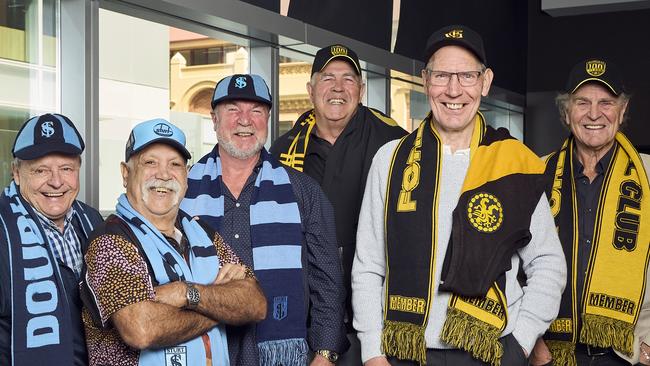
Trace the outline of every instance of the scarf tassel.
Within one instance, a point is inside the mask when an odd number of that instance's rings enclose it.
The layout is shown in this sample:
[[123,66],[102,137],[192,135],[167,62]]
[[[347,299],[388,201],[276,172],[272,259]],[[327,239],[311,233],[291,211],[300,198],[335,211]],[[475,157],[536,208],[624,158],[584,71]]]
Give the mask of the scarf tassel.
[[554,366],[577,366],[577,362],[575,356],[575,344],[571,342],[564,341],[548,340],[544,340],[552,355],[553,361]]
[[300,365],[307,365],[308,346],[304,338],[294,338],[292,339],[277,340],[271,341],[266,341],[258,344],[260,365],[265,365],[274,366],[281,365],[285,366]]
[[631,357],[633,354],[634,330],[634,324],[629,323],[619,320],[593,314],[584,314],[583,324],[579,340],[583,343],[605,348],[610,347]]
[[399,359],[416,361],[421,365],[426,365],[426,356],[425,327],[405,322],[385,320],[384,327],[382,334],[381,352],[389,356],[393,356]]
[[499,366],[503,353],[503,347],[499,340],[501,331],[495,327],[488,324],[454,308],[448,310],[447,318],[442,330],[441,339],[445,342],[457,348],[462,349],[470,353],[473,357],[495,366]]

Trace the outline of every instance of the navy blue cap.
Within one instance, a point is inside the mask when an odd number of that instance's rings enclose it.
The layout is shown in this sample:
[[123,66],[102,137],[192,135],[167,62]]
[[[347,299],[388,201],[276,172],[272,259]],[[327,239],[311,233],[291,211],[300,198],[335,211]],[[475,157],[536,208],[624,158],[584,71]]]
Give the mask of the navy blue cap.
[[261,76],[254,74],[237,74],[223,78],[219,81],[215,87],[211,104],[213,110],[219,102],[229,100],[247,100],[260,102],[272,107],[272,99],[267,84]]
[[179,151],[184,157],[187,160],[191,159],[191,153],[185,148],[186,139],[185,134],[178,127],[164,119],[159,118],[146,121],[140,123],[133,128],[127,142],[125,154],[125,161],[129,161],[130,157],[139,152],[148,146],[154,143],[163,143],[171,146]]
[[352,65],[354,70],[357,75],[361,75],[361,68],[357,54],[352,50],[345,46],[340,44],[335,44],[320,49],[316,54],[312,65],[311,74],[312,75],[317,72],[321,72],[331,61],[338,59],[346,61]]
[[487,64],[486,59],[486,54],[484,48],[482,37],[476,32],[467,26],[461,25],[448,25],[434,32],[427,41],[424,53],[423,54],[423,62],[427,64],[432,55],[440,48],[450,45],[455,45],[463,47],[473,53],[479,60],[483,64]]
[[45,114],[38,116],[32,117],[23,124],[16,137],[12,152],[14,157],[24,160],[32,160],[37,159],[52,153],[60,153],[68,155],[80,155],[83,151],[85,147],[83,140],[81,136],[70,119],[60,114]]

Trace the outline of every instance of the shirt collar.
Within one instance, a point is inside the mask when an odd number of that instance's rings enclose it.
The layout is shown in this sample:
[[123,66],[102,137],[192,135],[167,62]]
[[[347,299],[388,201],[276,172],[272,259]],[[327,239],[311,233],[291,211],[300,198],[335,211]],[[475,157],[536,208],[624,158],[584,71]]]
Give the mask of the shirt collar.
[[[58,231],[59,230],[57,225],[50,219],[40,212],[38,210],[34,209],[34,211],[42,224],[49,228],[54,229]],[[74,212],[75,212],[74,207],[71,207],[66,214],[64,220],[64,230],[71,223]]]
[[[595,168],[598,175],[604,174],[605,171],[609,165],[612,157],[614,149],[617,143],[615,143],[609,150],[597,163]],[[573,158],[573,163],[575,168],[573,174],[575,179],[584,177],[583,170],[584,172],[584,167],[578,158],[578,154],[574,145]]]

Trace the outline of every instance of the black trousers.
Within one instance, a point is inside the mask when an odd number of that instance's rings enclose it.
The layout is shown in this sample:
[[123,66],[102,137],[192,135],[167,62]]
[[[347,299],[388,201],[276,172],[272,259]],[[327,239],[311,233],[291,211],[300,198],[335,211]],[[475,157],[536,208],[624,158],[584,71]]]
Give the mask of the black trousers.
[[[427,366],[471,366],[488,365],[488,364],[473,357],[465,351],[457,349],[451,349],[447,350],[441,349],[427,349]],[[501,365],[506,366],[528,366],[528,361],[523,350],[519,344],[513,336],[510,334],[499,339],[504,347],[504,354],[501,361]],[[387,359],[392,366],[414,366],[418,363],[408,360],[399,360],[393,357]]]
[[577,366],[630,366],[630,363],[626,361],[620,357],[611,349],[607,354],[595,356],[591,356],[584,352],[577,349],[575,354],[576,356]]

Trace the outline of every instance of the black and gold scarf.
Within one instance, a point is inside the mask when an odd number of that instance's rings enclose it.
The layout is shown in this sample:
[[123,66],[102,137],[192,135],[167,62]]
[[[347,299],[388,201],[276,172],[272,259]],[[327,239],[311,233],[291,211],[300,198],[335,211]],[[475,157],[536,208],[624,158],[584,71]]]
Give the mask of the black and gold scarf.
[[[448,344],[467,351],[474,357],[494,365],[499,365],[503,351],[498,339],[507,323],[507,302],[505,296],[505,272],[510,269],[511,258],[515,251],[530,241],[530,219],[543,190],[542,182],[544,167],[542,161],[504,129],[495,130],[486,125],[480,112],[476,117],[470,148],[470,163],[457,206],[453,213],[452,235],[444,261],[440,291],[448,291],[452,293],[441,338]],[[394,153],[389,172],[385,210],[386,254],[386,292],[382,352],[390,356],[426,364],[426,344],[424,336],[434,291],[433,277],[437,263],[444,259],[434,256],[439,242],[437,226],[440,177],[442,161],[442,141],[433,127],[431,113],[415,131],[401,140]]]
[[[648,263],[650,256],[650,206],[648,177],[639,154],[623,134],[616,133],[616,142],[609,167],[607,168],[599,197],[592,248],[582,294],[577,294],[578,216],[573,163],[574,137],[567,139],[559,152],[552,154],[547,160],[546,176],[551,184],[546,188],[551,208],[568,263],[568,285],[563,294],[558,317],[552,324],[544,337],[557,365],[576,365],[574,345],[578,342],[604,348],[611,347],[620,352],[629,355],[633,355],[634,330],[645,293]],[[576,332],[579,315],[582,321],[580,335]]]

